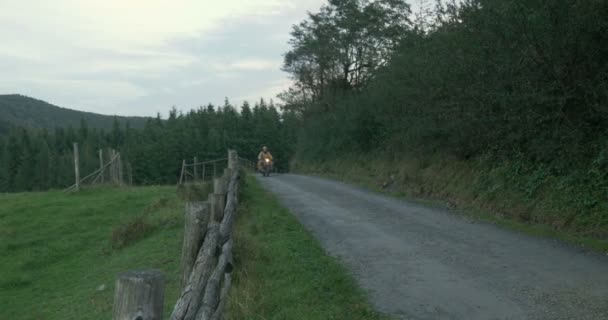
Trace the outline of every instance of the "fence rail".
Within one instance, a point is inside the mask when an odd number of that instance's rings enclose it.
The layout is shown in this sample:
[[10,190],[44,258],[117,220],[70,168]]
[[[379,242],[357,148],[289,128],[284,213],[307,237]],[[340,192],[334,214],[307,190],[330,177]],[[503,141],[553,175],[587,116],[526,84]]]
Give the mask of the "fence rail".
[[[223,171],[223,175],[213,180],[214,190],[208,197],[208,201],[188,202],[185,207],[185,225],[181,261],[181,280],[182,292],[170,316],[170,320],[218,320],[222,319],[232,281],[233,262],[232,253],[233,243],[232,232],[238,205],[238,197],[241,169],[250,165],[246,163],[241,164],[237,152],[230,149],[228,159],[228,167]],[[162,301],[164,286],[163,278],[154,270],[126,273],[129,275],[126,280],[124,274],[119,275],[115,294],[113,320],[139,319],[162,320]],[[137,276],[141,278],[139,282],[132,279]],[[182,163],[182,172],[188,167]],[[190,167],[199,164],[195,161]],[[128,285],[122,284],[128,279]],[[212,160],[204,163],[214,163]]]
[[[76,180],[74,184],[64,190],[64,192],[76,191],[80,190],[80,187],[87,184],[93,185],[105,183],[105,177],[108,176],[109,178],[108,182],[117,185],[124,185],[124,180],[123,165],[121,153],[111,149],[109,151],[110,156],[108,162],[104,164],[103,151],[99,149],[99,154],[100,168],[81,179],[79,176],[78,149],[76,142],[74,146],[75,164],[75,172]],[[129,176],[131,175],[129,170]]]
[[214,160],[202,162],[198,162],[196,156],[193,163],[189,163],[185,160],[182,161],[182,166],[180,176],[178,180],[178,185],[182,185],[191,182],[202,182],[209,181],[217,177],[219,173],[222,173],[224,168],[228,166],[229,159],[225,158]]

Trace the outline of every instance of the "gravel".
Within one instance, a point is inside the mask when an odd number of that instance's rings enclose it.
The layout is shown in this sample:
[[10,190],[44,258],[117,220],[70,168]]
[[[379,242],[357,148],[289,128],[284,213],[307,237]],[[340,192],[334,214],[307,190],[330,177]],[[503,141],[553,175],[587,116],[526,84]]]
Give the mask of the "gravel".
[[267,178],[258,178],[264,187],[276,195],[279,199],[320,242],[327,252],[341,261],[353,274],[363,289],[367,291],[371,302],[380,311],[394,316],[398,319],[461,319],[465,320],[516,319],[608,319],[608,257],[585,251],[558,241],[530,236],[503,229],[490,224],[476,222],[448,211],[429,207],[386,196],[347,184],[320,178],[295,175],[277,175]]

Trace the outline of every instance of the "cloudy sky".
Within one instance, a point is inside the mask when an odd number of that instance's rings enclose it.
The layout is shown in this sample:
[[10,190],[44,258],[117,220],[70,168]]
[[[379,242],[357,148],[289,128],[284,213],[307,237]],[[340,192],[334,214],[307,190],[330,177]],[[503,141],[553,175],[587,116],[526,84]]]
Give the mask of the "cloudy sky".
[[235,103],[273,97],[289,84],[288,75],[280,71],[282,55],[288,48],[287,43],[291,26],[305,18],[307,11],[317,11],[326,0],[52,0],[0,0],[0,94],[18,93],[41,99],[63,107],[106,114],[131,115],[155,115],[157,111],[163,114],[172,106],[185,110],[210,102],[218,104],[228,97]]

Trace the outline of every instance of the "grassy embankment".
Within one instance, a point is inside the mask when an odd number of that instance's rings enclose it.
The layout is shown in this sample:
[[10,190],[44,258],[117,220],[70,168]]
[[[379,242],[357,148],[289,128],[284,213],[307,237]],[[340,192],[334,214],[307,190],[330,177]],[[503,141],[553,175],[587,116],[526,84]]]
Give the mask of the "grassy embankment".
[[334,259],[326,255],[320,245],[287,210],[281,207],[275,198],[262,189],[254,178],[250,177],[241,195],[241,205],[236,225],[235,248],[235,262],[236,266],[227,319],[239,320],[250,319],[274,319],[307,320],[346,319],[350,320],[367,319],[385,319],[374,312],[367,302],[364,295],[348,272]]
[[56,192],[12,194],[0,195],[0,302],[0,319],[110,319],[115,279],[118,273],[126,270],[154,268],[162,270],[167,277],[165,311],[170,312],[178,296],[178,275],[182,238],[182,206],[176,195],[175,187],[147,187],[143,188],[85,190],[79,193],[67,194]]
[[[179,259],[181,250],[183,214],[181,202],[176,195],[174,187],[147,187],[124,189],[99,189],[70,194],[58,192],[12,194],[0,196],[0,319],[110,319],[115,279],[118,273],[127,270],[146,268],[155,268],[163,271],[167,277],[165,312],[167,318],[179,294]],[[342,266],[335,260],[327,256],[313,237],[284,209],[251,178],[242,192],[242,204],[236,228],[235,251],[236,267],[229,311],[229,319],[324,319],[381,319],[366,302],[364,295]],[[208,191],[204,188],[193,192],[202,195]],[[184,196],[192,197],[193,190],[189,190]]]
[[[608,202],[600,189],[577,178],[576,171],[569,176],[555,176],[538,168],[528,168],[516,163],[505,163],[501,165],[490,165],[482,160],[466,161],[434,157],[413,156],[390,160],[382,155],[374,155],[373,162],[367,157],[353,156],[317,163],[305,163],[294,161],[292,165],[294,170],[305,173],[320,175],[358,184],[374,190],[384,192],[433,205],[451,208],[469,217],[498,224],[524,233],[559,239],[598,251],[608,251]],[[382,187],[387,181],[389,186]]]

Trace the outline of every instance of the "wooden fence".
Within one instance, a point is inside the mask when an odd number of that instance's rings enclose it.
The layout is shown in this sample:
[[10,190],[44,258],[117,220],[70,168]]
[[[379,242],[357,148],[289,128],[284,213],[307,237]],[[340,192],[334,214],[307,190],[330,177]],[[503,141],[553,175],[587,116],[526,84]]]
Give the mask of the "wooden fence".
[[[217,320],[222,319],[231,284],[231,274],[233,269],[232,250],[233,243],[232,233],[238,202],[238,195],[241,167],[236,151],[229,150],[228,167],[220,178],[214,179],[214,190],[205,202],[188,202],[185,207],[185,226],[181,260],[181,282],[182,292],[171,314],[170,320]],[[122,272],[117,279],[114,299],[113,320],[162,320],[164,293],[164,278],[161,272],[153,270]]]
[[[220,172],[226,167],[228,166],[229,159],[228,158],[199,162],[197,157],[194,157],[192,163],[188,163],[185,159],[182,162],[182,166],[180,172],[180,176],[178,180],[178,186],[192,182],[203,182],[210,181],[217,177]],[[237,157],[241,167],[245,169],[255,171],[255,164],[253,161],[243,158]]]
[[[78,144],[74,142],[74,156],[75,178],[75,183],[71,186],[65,189],[64,192],[79,191],[82,186],[88,185],[111,184],[121,186],[125,184],[125,176],[123,163],[121,153],[113,149],[109,149],[107,152],[109,154],[107,162],[105,161],[102,148],[99,151],[99,169],[96,170],[83,178],[80,178],[79,157]],[[130,165],[127,162],[127,171],[128,179],[127,183],[132,184],[132,177]]]

